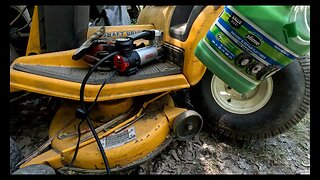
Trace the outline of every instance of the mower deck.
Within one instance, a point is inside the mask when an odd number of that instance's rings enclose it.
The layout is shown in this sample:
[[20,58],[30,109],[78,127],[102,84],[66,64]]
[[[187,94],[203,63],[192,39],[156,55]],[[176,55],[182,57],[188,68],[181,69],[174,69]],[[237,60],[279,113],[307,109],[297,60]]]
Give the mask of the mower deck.
[[[145,108],[145,115],[143,115],[137,120],[123,128],[118,129],[105,137],[100,138],[105,150],[109,163],[110,167],[113,171],[122,170],[139,164],[154,156],[164,148],[163,145],[168,144],[172,135],[172,124],[175,118],[181,113],[186,111],[186,109],[175,107],[172,98],[167,95],[155,101]],[[75,110],[79,107],[79,103],[74,101],[68,101],[63,104],[56,114],[50,126],[49,133],[49,137],[55,137],[51,144],[52,149],[45,152],[32,159],[32,160],[21,165],[21,167],[33,164],[47,164],[56,169],[66,169],[70,163],[74,155],[74,151],[78,138],[76,135],[59,139],[59,135],[67,133],[76,133],[80,119],[75,118]],[[96,141],[91,141],[92,137],[81,142],[77,157],[72,165],[73,168],[85,170],[89,171],[94,170],[104,170],[105,166],[97,145]],[[112,127],[98,133],[99,136],[109,131]],[[80,130],[88,129],[87,123],[84,123]],[[92,133],[90,132],[84,132],[81,137],[83,138]],[[97,129],[99,125],[95,123]],[[86,145],[81,145],[83,143]]]

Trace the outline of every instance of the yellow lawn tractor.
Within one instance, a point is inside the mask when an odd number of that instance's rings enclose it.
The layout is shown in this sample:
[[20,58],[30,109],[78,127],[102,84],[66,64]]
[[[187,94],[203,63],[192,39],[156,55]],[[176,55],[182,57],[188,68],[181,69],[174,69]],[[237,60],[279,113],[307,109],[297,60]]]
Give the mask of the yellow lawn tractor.
[[[30,21],[29,33],[25,54],[10,60],[10,92],[15,93],[21,90],[45,95],[62,99],[62,103],[53,118],[49,130],[49,138],[50,149],[43,152],[34,154],[18,164],[20,169],[37,164],[47,165],[62,173],[70,172],[103,174],[128,169],[149,160],[159,153],[175,138],[182,140],[190,140],[205,126],[222,135],[241,140],[247,140],[271,137],[284,132],[302,120],[309,110],[309,69],[310,64],[308,58],[295,61],[264,81],[253,90],[245,94],[236,91],[210,71],[206,67],[194,54],[196,48],[211,26],[224,10],[224,6],[145,6],[141,11],[135,25],[107,26],[88,26],[90,10],[90,6],[34,6]],[[180,107],[171,96],[180,91],[190,92],[191,100],[190,106]],[[9,31],[11,36],[16,38],[20,36],[19,27]],[[10,55],[18,54],[11,43]]]

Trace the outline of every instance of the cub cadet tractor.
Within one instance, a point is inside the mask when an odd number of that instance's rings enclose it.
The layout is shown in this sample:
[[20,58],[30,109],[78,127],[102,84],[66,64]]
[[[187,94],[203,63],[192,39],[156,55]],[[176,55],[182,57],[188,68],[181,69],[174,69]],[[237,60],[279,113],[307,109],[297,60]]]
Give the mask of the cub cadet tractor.
[[[142,9],[135,25],[112,26],[89,26],[89,6],[35,6],[33,11],[30,32],[25,54],[13,60],[10,69],[10,92],[21,91],[32,92],[63,99],[50,125],[49,132],[50,149],[40,154],[36,154],[18,164],[20,169],[35,164],[45,164],[62,173],[69,171],[81,173],[108,173],[134,167],[152,158],[167,146],[174,137],[180,140],[190,140],[205,126],[222,135],[241,140],[247,140],[271,137],[284,132],[302,120],[309,110],[309,75],[310,63],[308,58],[297,60],[267,79],[252,91],[246,94],[239,93],[227,85],[204,66],[194,54],[197,44],[206,34],[213,23],[224,10],[224,6],[147,6]],[[189,90],[194,109],[190,107],[178,107],[171,95],[182,90]]]

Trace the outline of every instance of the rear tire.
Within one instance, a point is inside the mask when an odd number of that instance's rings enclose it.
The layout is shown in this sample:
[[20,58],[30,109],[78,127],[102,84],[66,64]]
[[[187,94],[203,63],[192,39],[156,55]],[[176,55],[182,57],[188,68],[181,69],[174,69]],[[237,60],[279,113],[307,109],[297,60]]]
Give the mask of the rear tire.
[[[196,109],[203,117],[205,126],[206,124],[210,129],[228,137],[243,140],[261,139],[274,136],[282,133],[288,130],[303,119],[305,115],[309,112],[310,100],[310,61],[309,56],[300,60],[296,60],[283,69],[273,75],[272,76],[272,91],[268,94],[272,96],[268,98],[262,107],[256,107],[250,110],[251,112],[242,111],[241,106],[235,108],[233,107],[227,107],[229,103],[222,103],[216,100],[217,99],[217,94],[212,93],[212,80],[215,75],[208,70],[192,92],[192,99]],[[250,103],[244,103],[246,107]]]

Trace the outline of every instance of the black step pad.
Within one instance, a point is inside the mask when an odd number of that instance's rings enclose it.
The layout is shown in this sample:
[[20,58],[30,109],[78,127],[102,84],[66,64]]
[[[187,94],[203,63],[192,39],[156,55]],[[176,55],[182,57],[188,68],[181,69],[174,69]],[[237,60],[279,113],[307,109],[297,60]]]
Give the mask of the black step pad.
[[[12,67],[16,70],[38,75],[52,78],[65,80],[75,82],[81,83],[89,69],[88,68],[70,67],[51,66],[35,65],[21,64],[17,63]],[[181,67],[180,67],[169,61],[161,62],[153,62],[140,67],[139,71],[135,74],[130,76],[121,76],[117,74],[112,78],[110,83],[115,83],[122,82],[152,78],[177,74],[181,73]],[[97,71],[92,74],[88,80],[87,84],[103,84],[104,80],[112,75],[114,71]]]

